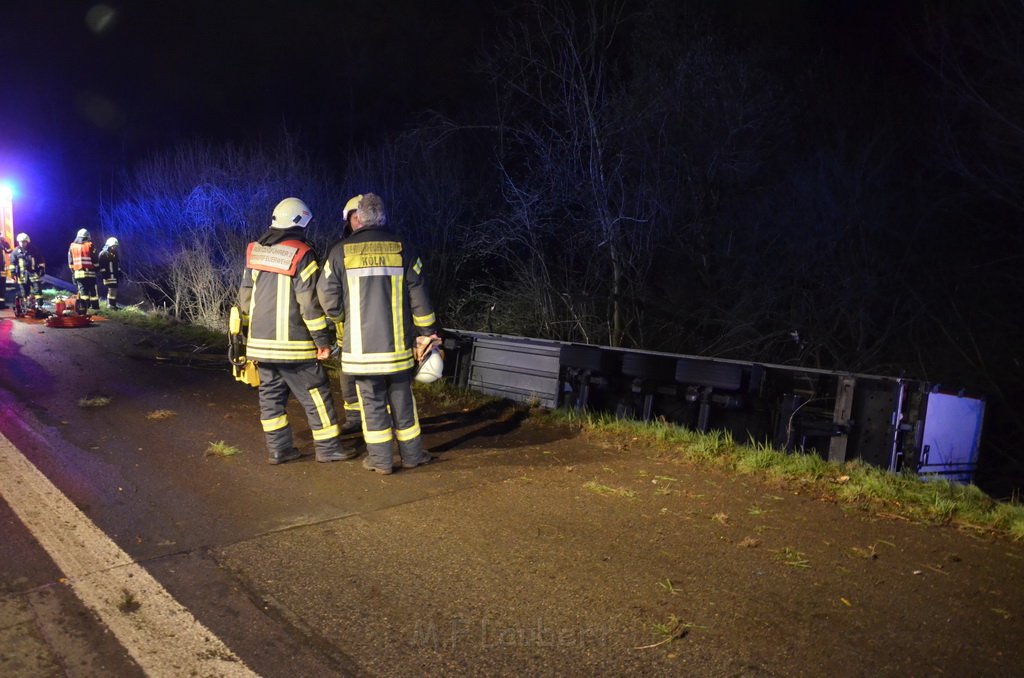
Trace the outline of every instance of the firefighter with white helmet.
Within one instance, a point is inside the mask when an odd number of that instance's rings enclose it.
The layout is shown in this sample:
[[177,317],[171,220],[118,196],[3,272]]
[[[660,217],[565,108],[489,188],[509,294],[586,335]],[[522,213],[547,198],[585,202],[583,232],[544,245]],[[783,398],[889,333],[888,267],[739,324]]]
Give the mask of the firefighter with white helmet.
[[117,297],[119,280],[121,276],[119,258],[119,240],[115,237],[109,237],[106,241],[98,256],[98,269],[101,281],[106,291],[107,305],[109,309],[118,309]]
[[362,411],[363,435],[368,454],[362,465],[369,470],[388,475],[393,471],[392,446],[397,439],[402,468],[414,468],[431,460],[424,449],[411,385],[413,369],[419,349],[435,340],[435,316],[423,275],[423,263],[404,239],[385,228],[387,216],[380,196],[369,193],[350,199],[345,216],[351,211],[352,235],[332,246],[316,291],[328,317],[343,325],[342,371],[354,376]]
[[271,464],[280,464],[302,456],[295,446],[286,410],[289,395],[293,393],[304,409],[311,428],[317,462],[330,462],[356,458],[356,450],[342,448],[338,420],[327,376],[319,361],[329,358],[331,338],[324,312],[317,298],[316,287],[320,275],[316,254],[306,239],[306,228],[313,217],[309,209],[299,198],[291,197],[283,200],[275,207],[269,229],[247,248],[245,267],[239,293],[242,324],[247,326],[246,358],[256,363],[259,377],[260,416]]
[[17,245],[11,253],[11,265],[14,271],[14,278],[20,289],[21,296],[28,301],[33,295],[41,297],[41,280],[45,272],[45,262],[42,257],[31,244],[31,240],[27,233],[19,233],[16,238]]
[[68,251],[68,264],[77,287],[78,302],[76,304],[76,309],[80,315],[86,315],[89,310],[99,311],[99,299],[97,291],[97,279],[98,257],[88,229],[82,228],[77,231],[74,241],[70,245]]

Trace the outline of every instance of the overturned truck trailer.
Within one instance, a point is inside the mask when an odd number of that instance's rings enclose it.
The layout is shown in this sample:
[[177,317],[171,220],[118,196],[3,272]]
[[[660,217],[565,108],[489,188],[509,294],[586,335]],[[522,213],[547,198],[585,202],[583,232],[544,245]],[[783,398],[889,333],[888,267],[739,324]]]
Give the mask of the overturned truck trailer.
[[921,380],[579,344],[457,330],[446,330],[446,377],[461,387],[550,408],[566,407],[646,420],[659,419],[702,431],[717,429],[728,431],[738,441],[768,442],[780,449],[813,451],[832,462],[856,460],[893,471],[907,471],[964,483],[971,482],[976,469],[985,405],[984,398]]

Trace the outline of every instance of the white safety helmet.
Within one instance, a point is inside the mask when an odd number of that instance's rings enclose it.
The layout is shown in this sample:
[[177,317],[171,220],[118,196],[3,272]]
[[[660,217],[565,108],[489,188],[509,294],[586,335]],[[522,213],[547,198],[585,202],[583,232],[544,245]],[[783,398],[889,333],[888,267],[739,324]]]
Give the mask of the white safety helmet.
[[78,230],[76,238],[87,239],[91,239],[91,236],[88,230],[84,228]]
[[414,378],[417,382],[424,383],[431,383],[436,381],[442,377],[444,365],[444,359],[443,352],[439,346],[433,346],[417,366]]
[[25,233],[21,233],[17,235],[16,240],[19,243],[27,243],[31,242],[30,237]]
[[118,239],[115,237],[109,237],[105,243],[105,247],[109,248],[113,247],[117,247],[119,243]]
[[280,229],[286,229],[296,227],[305,228],[311,219],[312,215],[307,205],[300,199],[293,197],[289,197],[278,203],[273,212],[271,228]]
[[360,194],[349,199],[343,210],[343,220],[347,221],[352,212],[356,211],[359,207],[363,196],[364,195]]

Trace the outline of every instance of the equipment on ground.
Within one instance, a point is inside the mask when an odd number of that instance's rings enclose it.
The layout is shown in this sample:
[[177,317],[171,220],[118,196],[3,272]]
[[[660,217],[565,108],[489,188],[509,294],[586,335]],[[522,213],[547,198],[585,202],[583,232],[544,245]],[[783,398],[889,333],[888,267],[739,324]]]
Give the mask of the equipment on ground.
[[228,340],[228,357],[232,370],[232,375],[236,380],[253,387],[258,387],[260,383],[258,371],[255,362],[246,358],[245,347],[245,335],[243,331],[241,309],[237,306],[232,306],[229,315]]
[[53,306],[53,314],[46,313],[46,326],[56,328],[71,328],[88,326],[92,324],[92,318],[87,315],[77,296],[59,296],[54,299]]

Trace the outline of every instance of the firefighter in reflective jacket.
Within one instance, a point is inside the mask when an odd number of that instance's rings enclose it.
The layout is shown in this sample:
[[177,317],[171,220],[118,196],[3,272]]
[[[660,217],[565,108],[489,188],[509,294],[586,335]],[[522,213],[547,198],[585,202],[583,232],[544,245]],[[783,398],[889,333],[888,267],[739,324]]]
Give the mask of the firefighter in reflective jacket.
[[97,253],[94,248],[90,233],[86,228],[78,229],[75,240],[70,244],[68,252],[68,264],[72,272],[77,288],[78,301],[75,306],[79,314],[86,314],[88,309],[99,311],[99,301],[96,282],[96,273],[98,266]]
[[306,240],[305,229],[312,217],[308,208],[300,199],[292,197],[281,201],[275,208],[269,230],[247,248],[246,263],[239,293],[239,304],[247,331],[246,357],[256,362],[260,379],[259,392],[260,415],[271,464],[280,464],[299,457],[285,408],[291,392],[304,408],[311,429],[317,462],[331,462],[354,458],[358,453],[342,448],[338,420],[326,373],[318,361],[329,357],[331,339],[324,312],[317,299],[316,288],[319,272],[316,254]]
[[118,309],[117,297],[118,283],[121,276],[118,251],[119,247],[119,240],[115,237],[108,238],[98,256],[98,270],[106,292],[108,309]]
[[12,252],[10,258],[14,273],[14,278],[18,284],[21,296],[27,300],[33,295],[41,297],[41,279],[45,272],[45,263],[43,259],[31,245],[30,237],[25,233],[19,233],[16,239],[17,245]]
[[431,460],[422,446],[421,433],[411,386],[415,345],[434,337],[435,316],[422,272],[423,263],[399,236],[384,229],[387,217],[380,196],[368,193],[351,199],[346,207],[356,210],[351,217],[354,234],[331,247],[317,289],[319,299],[328,317],[342,325],[342,372],[354,376],[362,415],[363,435],[368,454],[363,463],[365,468],[383,474],[391,474],[393,441],[397,440],[403,468],[413,468]]

